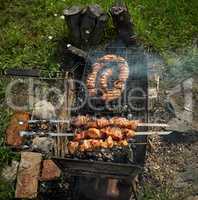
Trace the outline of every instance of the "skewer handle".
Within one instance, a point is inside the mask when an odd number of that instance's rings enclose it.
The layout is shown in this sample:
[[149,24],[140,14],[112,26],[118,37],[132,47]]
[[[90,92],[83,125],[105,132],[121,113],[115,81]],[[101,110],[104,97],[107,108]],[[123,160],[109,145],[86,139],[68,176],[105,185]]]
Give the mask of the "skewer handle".
[[60,133],[46,132],[48,133],[40,132],[26,131],[21,131],[20,134],[21,137],[26,136],[33,136],[37,135],[40,136],[44,136],[59,137],[63,137],[74,136],[74,133]]
[[[28,120],[29,125],[30,124],[41,123],[48,123],[48,122],[53,124],[54,122],[54,124],[59,123],[70,123],[70,120]],[[22,125],[26,122],[22,121],[17,122],[20,124],[18,125]]]
[[172,133],[171,131],[163,131],[165,132],[161,131],[159,132],[137,132],[136,131],[135,136],[141,136],[154,135],[168,135]]
[[167,124],[153,123],[140,123],[139,122],[138,127],[165,127],[166,128],[170,126]]

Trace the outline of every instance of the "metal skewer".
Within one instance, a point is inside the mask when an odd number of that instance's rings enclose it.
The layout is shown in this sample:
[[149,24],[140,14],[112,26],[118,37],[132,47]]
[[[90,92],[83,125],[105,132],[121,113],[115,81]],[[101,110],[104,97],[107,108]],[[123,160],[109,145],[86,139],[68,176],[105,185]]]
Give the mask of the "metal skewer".
[[144,136],[149,135],[168,135],[172,133],[172,131],[158,131],[160,132],[156,131],[150,131],[148,132],[135,132],[135,136],[142,136],[146,135]]
[[[70,123],[70,120],[30,120],[26,121],[30,124],[39,123],[53,123],[51,124],[55,123],[53,124],[60,123]],[[27,122],[22,121],[19,121],[19,124],[22,125]]]
[[27,131],[20,131],[19,135],[22,137],[25,136],[37,136],[35,135],[42,136],[47,136],[56,137],[60,136],[63,137],[74,136],[74,133],[61,133],[47,132],[41,132]]
[[139,122],[138,127],[169,127],[169,125],[168,124],[156,123],[140,123]]
[[[20,134],[21,137],[26,136],[33,136],[37,135],[40,136],[44,136],[59,137],[59,136],[62,137],[74,136],[76,134],[72,133],[56,133],[50,132],[44,133],[46,132],[41,132],[25,131],[21,131]],[[148,132],[144,131],[146,132],[135,132],[135,136],[139,136],[154,135],[168,135],[172,133],[171,131],[152,131],[154,132],[150,131]]]
[[[69,123],[72,121],[70,120],[29,120],[28,122],[29,124],[38,123],[50,123],[54,124],[59,123]],[[138,127],[162,127],[166,128],[170,126],[168,124],[158,123],[140,123],[139,122]],[[19,120],[19,124],[22,125],[26,122],[20,121]]]

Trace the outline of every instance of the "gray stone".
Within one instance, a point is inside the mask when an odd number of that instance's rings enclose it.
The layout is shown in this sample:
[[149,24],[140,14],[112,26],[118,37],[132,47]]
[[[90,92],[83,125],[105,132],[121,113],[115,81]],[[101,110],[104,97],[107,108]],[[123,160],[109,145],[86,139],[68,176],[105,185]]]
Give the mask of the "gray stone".
[[19,163],[19,162],[13,160],[11,166],[8,166],[4,167],[1,174],[2,178],[9,182],[11,182],[15,180],[16,179],[17,171]]

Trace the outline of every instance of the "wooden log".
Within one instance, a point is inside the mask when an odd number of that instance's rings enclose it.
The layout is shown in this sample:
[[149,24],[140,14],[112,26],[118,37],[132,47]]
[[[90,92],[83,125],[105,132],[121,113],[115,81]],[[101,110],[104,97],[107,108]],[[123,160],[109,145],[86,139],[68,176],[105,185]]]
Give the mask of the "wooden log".
[[86,43],[91,45],[95,45],[99,43],[101,40],[103,35],[106,22],[108,18],[107,16],[102,10],[100,6],[96,4],[97,5],[88,6],[86,10],[83,14],[82,17],[80,30],[81,32],[81,39]]
[[84,8],[84,9],[75,6],[64,10],[64,14],[70,33],[71,37],[73,40],[72,42],[78,47],[87,47],[87,45],[95,45],[101,42],[101,40],[103,36],[106,23],[108,19],[108,15],[102,11],[101,7],[99,5],[95,4]]
[[25,198],[32,199],[37,197],[38,182],[40,171],[40,167],[42,158],[42,154],[38,153],[26,152],[22,152],[21,155],[21,161],[19,167],[17,179],[16,190],[15,194],[15,198]]
[[81,43],[80,30],[80,26],[79,26],[80,24],[82,8],[77,6],[72,6],[71,8],[67,9],[65,9],[63,13],[64,13],[65,19],[68,26],[69,32],[70,30],[70,35],[72,39],[74,44],[79,45]]
[[113,6],[110,11],[113,21],[113,23],[118,33],[118,35],[123,41],[124,42],[128,45],[135,43],[135,39],[133,29],[133,24],[131,18],[131,17],[128,10],[126,6],[122,5],[117,5],[119,6]]
[[98,19],[95,26],[94,30],[92,32],[91,36],[89,40],[89,43],[92,44],[96,45],[100,43],[103,35],[104,33],[105,27],[108,19],[108,15],[104,13],[98,18]]

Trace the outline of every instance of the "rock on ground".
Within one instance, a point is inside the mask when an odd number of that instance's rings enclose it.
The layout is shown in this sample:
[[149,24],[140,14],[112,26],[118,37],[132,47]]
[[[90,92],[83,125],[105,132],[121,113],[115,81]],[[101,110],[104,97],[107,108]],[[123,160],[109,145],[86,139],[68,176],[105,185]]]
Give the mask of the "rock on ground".
[[15,198],[37,198],[38,182],[40,171],[40,167],[42,158],[42,154],[38,153],[26,152],[22,152],[21,155],[21,161],[19,167],[17,179],[16,190],[15,194]]
[[52,160],[44,160],[43,163],[42,173],[40,179],[42,181],[50,181],[60,177],[61,173],[60,169],[57,166]]
[[11,182],[15,181],[17,175],[17,171],[19,163],[19,162],[13,160],[11,164],[11,166],[7,166],[3,168],[1,175],[2,178],[9,182]]

